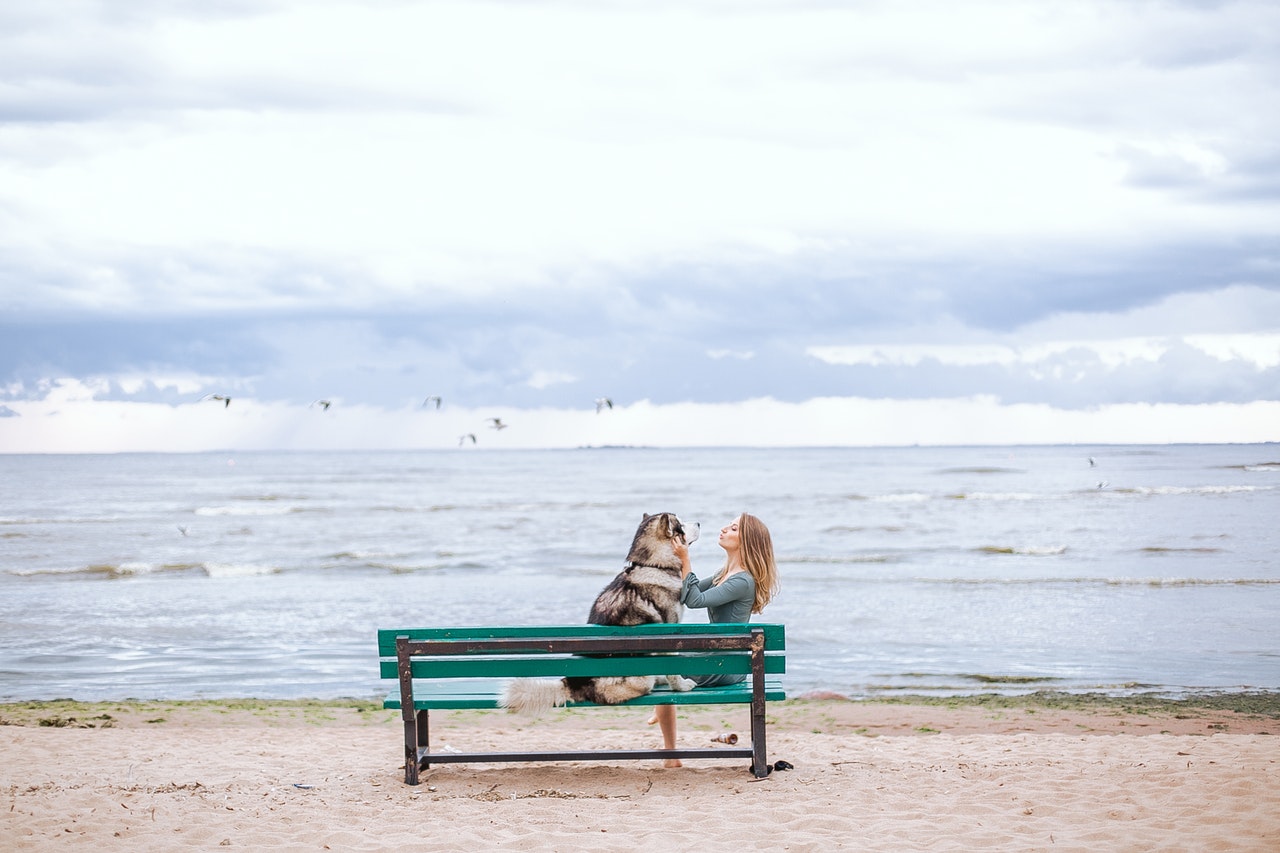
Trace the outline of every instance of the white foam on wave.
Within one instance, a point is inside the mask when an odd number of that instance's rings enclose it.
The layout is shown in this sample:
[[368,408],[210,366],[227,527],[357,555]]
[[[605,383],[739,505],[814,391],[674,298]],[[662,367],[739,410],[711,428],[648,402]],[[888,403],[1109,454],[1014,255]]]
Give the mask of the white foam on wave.
[[1054,544],[1048,545],[998,546],[984,546],[977,549],[979,551],[992,554],[1034,556],[1057,556],[1067,552],[1069,546]]
[[1225,485],[1221,486],[1206,486],[1184,487],[1171,486],[1157,487],[1140,487],[1133,490],[1140,494],[1163,495],[1207,495],[1245,493],[1270,490],[1274,487],[1268,486],[1238,485]]
[[1031,501],[1043,498],[1045,496],[1032,493],[1006,493],[984,492],[968,493],[955,495],[956,499],[976,500],[999,501]]
[[294,506],[284,505],[279,506],[271,505],[247,505],[245,506],[224,506],[202,507],[196,509],[195,514],[199,516],[275,516],[288,514],[297,510]]
[[239,563],[204,563],[203,568],[204,572],[211,578],[249,577],[275,574],[280,571],[277,567],[259,564]]
[[902,493],[900,494],[894,494],[875,496],[870,500],[883,503],[916,503],[928,501],[931,496],[921,493]]

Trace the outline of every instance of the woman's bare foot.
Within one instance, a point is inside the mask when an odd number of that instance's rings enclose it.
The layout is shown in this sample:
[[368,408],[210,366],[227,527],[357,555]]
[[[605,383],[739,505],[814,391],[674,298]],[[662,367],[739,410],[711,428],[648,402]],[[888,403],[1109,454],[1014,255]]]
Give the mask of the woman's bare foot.
[[662,766],[667,769],[681,768],[683,766],[681,760],[672,758],[673,759],[665,759]]
[[656,712],[647,720],[647,725],[653,725],[659,723],[659,718]]

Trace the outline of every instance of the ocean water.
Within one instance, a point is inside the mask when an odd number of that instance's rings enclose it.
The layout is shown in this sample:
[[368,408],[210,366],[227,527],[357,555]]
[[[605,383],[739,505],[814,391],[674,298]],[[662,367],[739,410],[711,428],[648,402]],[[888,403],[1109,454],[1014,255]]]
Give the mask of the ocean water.
[[1051,690],[1112,692],[1280,689],[1280,447],[1273,445],[841,449],[588,449],[561,451],[452,450],[419,452],[60,455],[0,455],[0,699],[381,696],[373,637],[381,626],[581,623],[599,589],[621,568],[635,527],[644,512],[673,511],[705,531],[691,550],[695,571],[707,575],[721,564],[717,529],[744,510],[760,516],[772,530],[783,588],[761,618],[788,626],[788,693],[824,690],[857,697],[899,692],[949,694]]

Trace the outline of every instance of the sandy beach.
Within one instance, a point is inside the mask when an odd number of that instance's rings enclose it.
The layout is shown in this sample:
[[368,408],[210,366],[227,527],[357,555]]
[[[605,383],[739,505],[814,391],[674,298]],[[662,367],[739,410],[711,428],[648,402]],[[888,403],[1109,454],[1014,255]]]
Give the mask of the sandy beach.
[[[684,769],[666,770],[649,761],[436,766],[418,787],[404,786],[399,765],[401,728],[395,713],[361,702],[264,702],[28,703],[0,705],[0,836],[12,850],[81,849],[146,851],[223,848],[286,850],[621,850],[625,849],[770,850],[1280,850],[1280,718],[1276,696],[1208,704],[1037,698],[954,701],[853,702],[833,697],[793,700],[771,706],[768,758],[795,766],[756,781],[738,761],[687,761]],[[533,721],[494,712],[446,712],[433,717],[434,745],[448,749],[657,746],[658,736],[641,709],[598,709],[555,714]],[[701,746],[725,731],[745,732],[745,709],[702,708],[680,712],[681,744]]]

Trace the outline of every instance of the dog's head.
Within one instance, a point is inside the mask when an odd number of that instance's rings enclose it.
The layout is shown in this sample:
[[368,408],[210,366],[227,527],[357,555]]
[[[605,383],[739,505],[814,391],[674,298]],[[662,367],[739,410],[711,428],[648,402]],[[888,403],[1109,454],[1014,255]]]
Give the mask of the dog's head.
[[628,556],[628,562],[639,565],[680,568],[680,563],[672,548],[674,541],[687,545],[697,540],[701,529],[698,523],[686,523],[673,513],[664,512],[656,514],[645,514],[637,529]]

